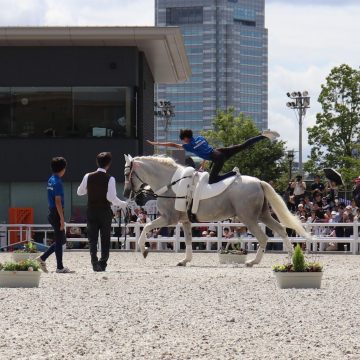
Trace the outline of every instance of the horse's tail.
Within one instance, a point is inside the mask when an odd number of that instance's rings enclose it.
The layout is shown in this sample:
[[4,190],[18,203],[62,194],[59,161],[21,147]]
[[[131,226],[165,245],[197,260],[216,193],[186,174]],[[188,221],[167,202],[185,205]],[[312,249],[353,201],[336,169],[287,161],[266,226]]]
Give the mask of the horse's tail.
[[311,236],[303,227],[301,223],[288,209],[282,198],[281,198],[269,184],[263,181],[260,181],[262,187],[265,194],[265,197],[271,206],[273,210],[277,216],[280,222],[286,227],[294,229],[298,234],[311,241],[312,240]]

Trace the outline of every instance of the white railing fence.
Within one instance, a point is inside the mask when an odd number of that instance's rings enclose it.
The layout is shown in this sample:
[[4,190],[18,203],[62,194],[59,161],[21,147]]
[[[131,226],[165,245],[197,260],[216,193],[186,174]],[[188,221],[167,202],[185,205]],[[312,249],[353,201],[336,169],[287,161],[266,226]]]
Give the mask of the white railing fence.
[[[292,243],[306,243],[306,248],[308,252],[313,252],[324,251],[328,243],[344,243],[344,252],[355,254],[359,253],[359,222],[352,223],[304,223],[303,226],[310,233],[312,233],[312,242],[301,237],[289,237]],[[214,223],[193,223],[192,228],[210,229],[214,230],[217,235],[213,237],[193,236],[194,250],[200,249],[210,251],[218,251],[225,242],[240,243],[242,248],[252,251],[256,249],[258,241],[250,233],[243,236],[228,238],[223,237],[223,228],[229,228],[234,229],[245,226],[243,223],[227,223],[218,222]],[[40,224],[0,224],[0,249],[5,249],[10,246],[16,246],[16,243],[30,241],[30,240],[47,245],[53,232],[50,225]],[[120,244],[119,248],[126,250],[138,250],[137,242],[140,236],[143,225],[138,223],[129,223],[126,227],[123,223],[120,228],[118,224],[113,224],[113,230],[111,240],[115,247]],[[173,229],[173,236],[151,236],[147,238],[147,242],[149,242],[152,249],[161,251],[171,249],[176,252],[180,251],[181,245],[185,241],[182,232],[182,228],[181,223],[167,228]],[[88,242],[85,231],[87,225],[83,223],[67,223],[66,226],[68,248],[72,248],[75,243],[84,243]],[[330,235],[335,227],[341,227],[350,235],[346,237],[335,237]],[[269,237],[269,243],[282,243],[282,239],[275,233],[273,237]],[[265,229],[264,225],[260,225]],[[125,238],[125,231],[127,234]]]

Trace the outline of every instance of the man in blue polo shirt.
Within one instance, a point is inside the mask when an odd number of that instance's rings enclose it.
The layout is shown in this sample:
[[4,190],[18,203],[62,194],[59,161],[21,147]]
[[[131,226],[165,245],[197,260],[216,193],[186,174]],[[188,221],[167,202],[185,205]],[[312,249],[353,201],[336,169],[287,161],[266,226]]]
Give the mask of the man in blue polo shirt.
[[48,205],[49,209],[48,222],[52,225],[54,232],[54,242],[44,254],[37,258],[37,260],[40,264],[41,268],[44,272],[48,272],[45,261],[51,254],[55,252],[57,264],[56,273],[68,273],[72,272],[68,268],[63,266],[62,258],[63,256],[63,246],[66,242],[64,215],[64,191],[61,178],[64,176],[67,164],[66,160],[62,157],[54,157],[51,162],[51,167],[53,174],[49,179],[47,185]]
[[241,144],[228,147],[215,149],[211,146],[210,146],[205,138],[201,136],[193,137],[193,133],[191,129],[181,129],[179,137],[183,144],[171,143],[173,142],[159,142],[147,141],[152,145],[178,148],[182,148],[196,155],[204,160],[211,160],[213,163],[210,174],[209,181],[210,184],[217,182],[231,176],[237,175],[235,171],[229,172],[221,176],[218,175],[222,168],[226,160],[227,160],[232,156],[241,151],[264,139],[274,140],[279,134],[272,131],[264,131],[260,135],[250,138]]

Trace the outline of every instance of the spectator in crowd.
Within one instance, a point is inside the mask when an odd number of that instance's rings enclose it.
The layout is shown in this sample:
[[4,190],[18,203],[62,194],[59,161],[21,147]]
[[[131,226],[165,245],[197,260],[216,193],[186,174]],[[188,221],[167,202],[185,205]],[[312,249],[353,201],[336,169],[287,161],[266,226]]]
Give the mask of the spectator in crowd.
[[326,216],[322,208],[316,203],[314,203],[313,210],[314,212],[315,210],[316,218],[319,220],[316,222],[326,222]]
[[304,217],[306,220],[307,215],[306,211],[304,207],[304,204],[302,203],[301,202],[298,206],[298,212],[297,210],[296,214],[299,219],[302,217]]
[[[343,217],[343,221],[346,223],[353,223],[354,221],[354,217],[352,213],[350,212],[345,211]],[[351,237],[353,234],[353,227],[352,225],[350,226],[345,226],[344,232],[344,236],[347,237]],[[350,246],[350,244],[347,245]]]
[[[320,220],[317,216],[316,211],[314,208],[311,212],[311,214],[309,218],[308,216],[307,223],[319,223],[320,221]],[[321,228],[318,226],[313,226],[315,227],[311,227],[311,234],[317,236],[321,234]]]
[[355,185],[354,185],[352,193],[353,195],[353,199],[355,202],[356,206],[360,208],[360,176],[354,180]]
[[327,201],[330,207],[334,207],[336,204],[338,200],[338,185],[333,181],[328,181],[326,189],[327,196]]
[[151,220],[148,215],[146,211],[142,209],[141,210],[141,211],[138,216],[137,221],[138,222],[141,224],[146,224],[151,222]]
[[296,211],[296,209],[294,197],[294,190],[292,186],[292,185],[295,181],[295,179],[291,179],[291,181],[289,182],[287,187],[285,191],[284,198],[285,201],[289,210],[292,211]]
[[304,201],[304,208],[306,211],[309,217],[311,211],[313,207],[313,203],[310,201],[309,196],[305,196]]
[[357,206],[355,201],[354,198],[351,202],[351,214],[352,212],[353,216],[356,216],[358,208],[358,206]]
[[340,203],[337,207],[337,211],[338,210],[335,218],[335,222],[339,223],[342,222],[344,210],[345,209],[345,205],[344,203]]
[[322,198],[321,193],[320,193],[316,191],[314,194],[313,204],[317,204],[320,208],[321,207],[323,206],[323,202]]
[[311,192],[314,197],[315,192],[318,193],[320,193],[321,197],[323,195],[325,188],[324,184],[321,181],[321,179],[319,175],[315,175],[314,181],[311,185]]
[[302,176],[303,175],[297,175],[296,177],[296,181],[291,184],[291,188],[292,187],[294,192],[293,193],[295,197],[295,205],[297,206],[300,202],[300,201],[304,200],[306,188],[306,183],[303,181]]
[[235,229],[235,236],[239,238],[247,237],[247,228],[244,226],[240,226]]
[[226,238],[233,238],[234,236],[234,235],[230,230],[230,228],[224,228],[223,233],[223,237]]

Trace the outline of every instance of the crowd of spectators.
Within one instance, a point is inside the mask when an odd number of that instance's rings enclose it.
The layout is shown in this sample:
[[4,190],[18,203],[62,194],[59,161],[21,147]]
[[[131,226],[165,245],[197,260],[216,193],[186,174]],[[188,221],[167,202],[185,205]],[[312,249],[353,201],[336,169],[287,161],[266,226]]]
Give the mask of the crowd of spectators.
[[[333,181],[328,181],[324,184],[321,180],[320,176],[316,175],[314,181],[308,190],[305,182],[299,174],[296,178],[290,181],[285,193],[285,200],[289,209],[304,223],[329,223],[328,227],[320,226],[311,226],[312,235],[332,237],[349,237],[353,235],[353,226],[349,225],[338,226],[330,225],[336,223],[340,223],[344,224],[356,222],[360,222],[360,177],[355,179],[352,194],[352,200],[346,200],[339,197],[338,185]],[[344,246],[348,246],[350,244],[337,244],[330,241],[325,250],[344,250]],[[296,236],[293,232],[288,230],[289,235]]]

